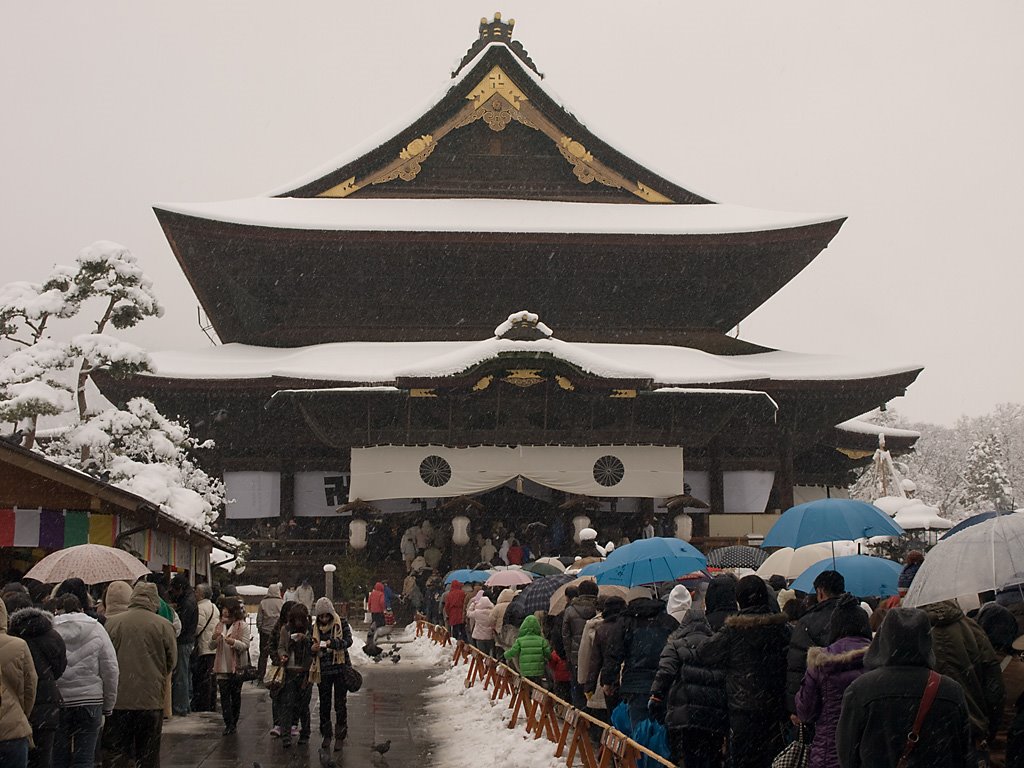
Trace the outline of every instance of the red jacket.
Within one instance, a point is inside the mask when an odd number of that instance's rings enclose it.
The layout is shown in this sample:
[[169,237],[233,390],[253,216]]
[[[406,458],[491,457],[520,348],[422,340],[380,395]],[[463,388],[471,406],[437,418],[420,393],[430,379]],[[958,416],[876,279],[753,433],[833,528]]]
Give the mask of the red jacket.
[[551,656],[546,667],[551,671],[552,679],[556,682],[571,682],[571,676],[569,668],[565,660],[560,657],[556,651],[552,650]]
[[377,582],[374,587],[368,598],[368,608],[370,613],[384,613],[386,608],[386,603],[383,583]]
[[446,618],[450,626],[460,625],[464,623],[465,619],[465,595],[462,589],[462,584],[458,581],[453,581],[449,592],[445,600],[444,607]]

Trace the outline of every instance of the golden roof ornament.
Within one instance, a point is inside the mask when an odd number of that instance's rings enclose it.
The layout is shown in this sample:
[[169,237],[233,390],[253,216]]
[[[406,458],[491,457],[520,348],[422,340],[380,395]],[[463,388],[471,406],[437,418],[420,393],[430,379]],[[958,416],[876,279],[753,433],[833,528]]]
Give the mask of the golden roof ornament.
[[512,52],[530,69],[543,79],[543,74],[539,72],[535,64],[519,40],[513,40],[514,19],[504,21],[500,12],[495,12],[493,18],[489,20],[485,17],[480,18],[478,38],[469,49],[451,76],[456,77],[484,48],[493,43],[502,43]]

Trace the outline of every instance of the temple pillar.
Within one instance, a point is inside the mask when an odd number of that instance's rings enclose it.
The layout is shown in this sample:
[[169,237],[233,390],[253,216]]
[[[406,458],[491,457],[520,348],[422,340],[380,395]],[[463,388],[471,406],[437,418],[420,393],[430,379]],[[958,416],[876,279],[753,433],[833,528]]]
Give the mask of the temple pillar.
[[780,510],[784,512],[794,506],[794,487],[795,483],[794,460],[794,444],[792,431],[784,426],[780,431],[778,446],[778,469],[776,475],[776,489]]

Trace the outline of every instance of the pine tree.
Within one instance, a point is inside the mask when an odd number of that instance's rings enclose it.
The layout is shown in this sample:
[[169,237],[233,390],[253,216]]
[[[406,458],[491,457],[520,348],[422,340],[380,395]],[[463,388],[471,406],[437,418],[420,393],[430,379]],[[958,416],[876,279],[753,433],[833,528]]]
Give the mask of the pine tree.
[[1004,454],[1001,440],[997,434],[990,434],[973,444],[967,454],[964,472],[965,487],[961,497],[962,503],[974,512],[995,511],[1012,511],[1014,503],[1013,490],[1004,465]]

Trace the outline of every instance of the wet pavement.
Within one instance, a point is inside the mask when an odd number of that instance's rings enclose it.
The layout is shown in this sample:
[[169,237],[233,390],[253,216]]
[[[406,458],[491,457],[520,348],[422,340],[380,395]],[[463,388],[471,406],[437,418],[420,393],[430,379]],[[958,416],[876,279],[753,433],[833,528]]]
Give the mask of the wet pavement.
[[[359,692],[348,696],[348,716],[349,734],[341,751],[330,753],[337,766],[380,768],[429,767],[432,748],[423,712],[423,692],[429,685],[428,678],[438,670],[384,663],[379,665],[363,664],[358,667],[364,676],[364,684]],[[261,767],[322,768],[319,751],[322,740],[318,733],[318,697],[314,690],[311,708],[312,735],[308,745],[294,744],[287,750],[268,733],[272,725],[269,693],[248,683],[243,687],[241,716],[236,735],[222,736],[223,723],[218,713],[196,713],[165,722],[162,741],[161,768],[251,768],[255,762]],[[370,748],[389,739],[393,742],[386,756],[381,757]]]

